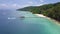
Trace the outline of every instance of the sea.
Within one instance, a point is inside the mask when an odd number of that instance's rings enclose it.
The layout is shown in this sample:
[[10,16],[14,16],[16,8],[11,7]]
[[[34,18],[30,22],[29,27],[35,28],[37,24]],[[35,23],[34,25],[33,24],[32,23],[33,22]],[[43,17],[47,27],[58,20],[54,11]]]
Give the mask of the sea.
[[1,9],[0,12],[0,34],[60,34],[60,26],[55,23],[54,21],[43,17],[38,17],[37,15],[30,13],[32,12],[26,11],[20,11],[8,9],[4,10],[5,9]]

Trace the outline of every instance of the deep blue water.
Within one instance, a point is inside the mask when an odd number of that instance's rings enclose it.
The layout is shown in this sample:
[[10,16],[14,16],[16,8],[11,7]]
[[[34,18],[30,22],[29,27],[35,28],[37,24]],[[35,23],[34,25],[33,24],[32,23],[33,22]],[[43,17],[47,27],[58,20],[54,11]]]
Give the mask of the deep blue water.
[[[60,27],[59,27],[50,20],[49,20],[45,18],[39,17],[29,12],[22,11],[10,10],[0,10],[0,34],[60,34],[60,28],[59,30]],[[20,16],[25,16],[25,18],[20,18]]]

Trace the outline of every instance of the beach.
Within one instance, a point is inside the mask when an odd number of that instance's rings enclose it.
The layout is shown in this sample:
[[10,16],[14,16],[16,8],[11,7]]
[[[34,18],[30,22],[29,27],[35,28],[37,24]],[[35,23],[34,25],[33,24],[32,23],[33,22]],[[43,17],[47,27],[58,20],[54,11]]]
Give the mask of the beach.
[[40,17],[47,17],[41,14],[34,14]]
[[42,14],[34,14],[40,17],[46,18],[50,20],[55,21],[53,22],[59,25],[60,25],[59,22],[60,24],[60,22],[56,21],[56,20],[49,17],[45,16]]

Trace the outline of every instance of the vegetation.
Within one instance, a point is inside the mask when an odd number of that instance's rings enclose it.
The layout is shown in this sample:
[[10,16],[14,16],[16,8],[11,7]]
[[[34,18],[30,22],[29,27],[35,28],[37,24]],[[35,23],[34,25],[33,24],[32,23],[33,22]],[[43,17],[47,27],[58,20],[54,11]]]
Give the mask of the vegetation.
[[25,7],[17,10],[28,11],[29,11],[33,13],[42,14],[46,16],[50,17],[59,21],[60,21],[60,2],[52,4],[47,4],[40,6],[33,6]]

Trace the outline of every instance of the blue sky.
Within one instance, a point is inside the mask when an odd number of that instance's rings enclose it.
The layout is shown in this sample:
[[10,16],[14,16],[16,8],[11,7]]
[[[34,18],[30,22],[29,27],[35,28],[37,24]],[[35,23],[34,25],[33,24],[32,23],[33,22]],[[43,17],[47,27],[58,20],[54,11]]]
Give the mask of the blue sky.
[[28,6],[37,6],[45,4],[53,3],[60,2],[60,0],[0,0],[0,8],[13,8],[17,9],[18,8],[22,8]]

